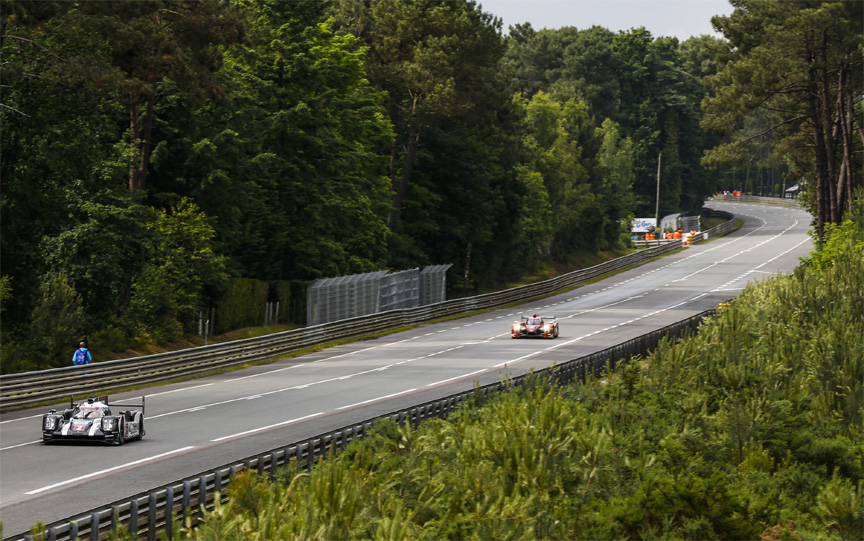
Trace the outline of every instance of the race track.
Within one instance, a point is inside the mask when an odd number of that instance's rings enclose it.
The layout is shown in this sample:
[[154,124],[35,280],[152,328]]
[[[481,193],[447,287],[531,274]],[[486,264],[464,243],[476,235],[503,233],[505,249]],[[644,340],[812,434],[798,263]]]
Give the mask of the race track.
[[[517,375],[591,353],[685,318],[738,295],[747,283],[790,272],[812,248],[807,234],[812,217],[800,209],[710,201],[706,206],[731,212],[744,221],[744,227],[726,237],[701,244],[581,288],[515,308],[425,326],[373,340],[362,341],[275,363],[111,397],[112,401],[134,401],[146,393],[146,438],[120,447],[96,445],[42,445],[39,420],[48,407],[11,413],[0,416],[0,517],[5,535],[22,533],[38,520],[48,523],[166,484],[232,461],[307,438],[335,428],[472,387],[500,380],[504,371]],[[554,340],[509,338],[510,323],[530,313],[558,317],[561,336]]]

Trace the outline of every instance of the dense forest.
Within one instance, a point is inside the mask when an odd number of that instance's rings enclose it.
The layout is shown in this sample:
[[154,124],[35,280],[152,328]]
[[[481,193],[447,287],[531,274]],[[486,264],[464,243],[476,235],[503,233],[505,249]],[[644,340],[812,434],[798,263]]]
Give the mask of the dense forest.
[[858,213],[838,227],[829,227],[823,247],[792,274],[749,285],[734,302],[703,323],[698,335],[674,344],[665,340],[652,354],[583,384],[551,385],[545,377],[489,401],[463,407],[446,420],[434,419],[415,427],[383,421],[371,437],[352,443],[343,453],[320,462],[307,474],[294,462],[271,479],[251,470],[239,473],[228,487],[228,501],[207,514],[201,526],[177,525],[174,538],[206,541],[225,539],[595,539],[860,540],[864,525],[864,301],[864,202],[857,200]]
[[277,284],[375,270],[453,263],[450,285],[467,293],[487,289],[573,253],[628,248],[629,217],[654,215],[659,162],[660,214],[699,210],[706,195],[725,188],[779,195],[788,183],[802,184],[822,238],[826,224],[838,223],[861,183],[861,9],[858,3],[734,0],[734,14],[713,20],[725,38],[695,37],[683,42],[639,29],[615,33],[603,28],[534,29],[526,23],[506,29],[478,3],[466,0],[335,0],[321,1],[241,0],[37,1],[3,0],[0,27],[2,90],[0,97],[0,210],[2,371],[24,370],[67,365],[69,353],[82,336],[104,349],[121,349],[142,341],[165,342],[195,331],[200,312],[220,303],[241,278]]

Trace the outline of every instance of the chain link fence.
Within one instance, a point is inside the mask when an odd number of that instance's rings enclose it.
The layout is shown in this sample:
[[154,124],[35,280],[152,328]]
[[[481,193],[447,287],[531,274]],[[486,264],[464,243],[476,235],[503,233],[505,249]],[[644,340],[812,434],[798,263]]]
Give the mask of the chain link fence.
[[701,227],[700,216],[679,216],[678,221],[678,229],[687,232],[692,231],[701,232]]
[[453,264],[426,266],[420,273],[420,305],[423,306],[445,301],[446,299],[446,272]]
[[407,308],[415,308],[419,306],[419,268],[415,268],[386,275],[381,279],[380,296],[380,311],[386,311]]
[[386,275],[388,271],[377,271],[375,272],[315,280],[307,289],[307,321],[309,325],[313,325],[380,312],[380,301],[381,279]]
[[428,266],[421,271],[417,268],[391,273],[382,271],[316,280],[307,288],[307,325],[317,325],[386,311],[413,308],[446,300],[446,272],[453,264]]

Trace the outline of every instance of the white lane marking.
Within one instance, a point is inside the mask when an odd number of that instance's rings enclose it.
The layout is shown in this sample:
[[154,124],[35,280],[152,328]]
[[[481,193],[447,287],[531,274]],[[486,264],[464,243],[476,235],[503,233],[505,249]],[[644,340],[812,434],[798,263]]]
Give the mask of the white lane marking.
[[400,340],[377,345],[331,356],[316,360],[264,372],[247,376],[222,381],[226,383],[238,381],[257,377],[270,375],[284,371],[309,365],[333,360],[377,349],[391,346],[397,344],[406,342],[420,338],[420,335]]
[[409,363],[426,357],[424,356],[420,356],[422,357],[418,357],[410,359],[409,359],[395,363],[395,365],[400,365]]
[[342,410],[374,402],[391,398],[416,391],[416,388],[399,392],[384,396],[382,396],[353,404],[339,407],[335,410]]
[[196,389],[209,386],[214,385],[214,383],[209,383],[188,387],[186,387],[169,391],[165,391],[163,392],[150,394],[146,395],[147,397],[164,395],[173,393]]
[[23,447],[23,446],[41,443],[41,439],[40,440],[35,441],[14,445],[4,448],[0,448],[0,452],[19,447]]
[[734,283],[746,278],[750,275],[757,272],[765,272],[758,270],[766,265],[796,249],[807,242],[811,242],[810,239],[806,239],[778,255],[766,261],[752,269],[718,287],[711,292],[730,291],[745,289],[742,287],[731,287]]
[[783,256],[802,245],[808,242],[812,242],[809,238],[804,240],[787,250],[770,259],[758,266],[753,269],[759,269],[769,263],[770,263]]
[[[722,263],[724,263],[738,256],[749,252],[765,244],[778,238],[798,225],[798,220],[795,220],[794,223],[779,233],[760,242],[744,250],[742,250],[719,261],[713,263],[688,275],[673,281],[674,282],[678,282],[686,280],[696,275]],[[775,257],[759,266],[755,268],[758,268],[777,258]],[[808,241],[808,239],[792,248],[793,249]]]
[[[224,380],[223,383],[234,382],[257,377],[265,375],[272,375],[272,374],[292,369],[297,368],[304,365],[294,365],[282,368],[261,373],[232,379]],[[303,364],[308,364],[307,362]]]
[[463,345],[461,345],[450,348],[437,352],[429,354],[425,357],[431,357],[446,353],[464,347]]
[[24,493],[28,495],[33,495],[62,486],[83,480],[128,467],[152,461],[171,455],[187,451],[196,448],[193,446],[188,446],[182,448],[139,460],[125,463],[117,466],[78,477],[57,483],[31,491]]
[[0,424],[4,424],[14,422],[33,419],[36,418],[41,418],[43,414],[39,414],[31,416],[16,419],[12,419],[0,422]]
[[325,414],[325,412],[319,412],[317,413],[267,426],[249,430],[232,435],[209,440],[212,442],[217,442],[267,430],[281,426],[295,423]]
[[384,371],[398,364],[402,364],[444,353],[463,347],[461,345],[424,356],[380,367],[365,370],[346,375],[329,378],[275,390],[253,395],[239,397],[226,400],[164,413],[158,415],[148,416],[147,421],[181,413],[187,413],[201,411],[207,408],[248,400],[259,398],[288,391],[304,389],[313,386],[336,381],[346,380],[358,376]]
[[465,378],[481,373],[489,371],[489,369],[482,369],[470,373],[450,378],[436,382],[425,385],[429,387],[435,386],[453,381]]

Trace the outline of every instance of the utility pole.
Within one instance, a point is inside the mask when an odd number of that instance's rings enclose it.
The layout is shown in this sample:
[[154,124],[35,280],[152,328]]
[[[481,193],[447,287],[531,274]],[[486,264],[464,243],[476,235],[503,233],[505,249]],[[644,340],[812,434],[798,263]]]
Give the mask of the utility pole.
[[[659,231],[660,226],[659,219],[659,206],[660,184],[661,161],[662,155],[661,151],[658,155],[657,182],[656,195],[655,220],[656,227],[655,231]],[[661,236],[663,231],[660,231]]]

